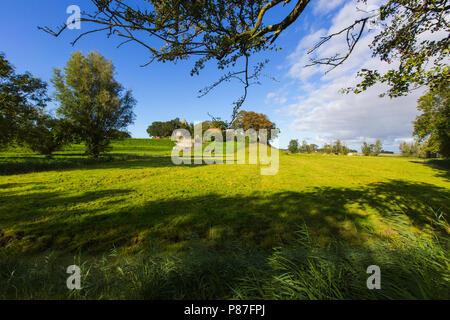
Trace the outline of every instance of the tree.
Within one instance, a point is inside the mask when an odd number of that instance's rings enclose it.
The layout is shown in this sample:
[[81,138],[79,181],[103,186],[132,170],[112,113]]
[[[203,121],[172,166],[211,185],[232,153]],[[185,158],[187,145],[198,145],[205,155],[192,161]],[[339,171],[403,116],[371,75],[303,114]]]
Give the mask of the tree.
[[211,122],[210,128],[217,128],[223,131],[227,129],[228,128],[228,124],[226,122],[219,120],[215,120]]
[[420,142],[416,141],[409,143],[405,142],[400,143],[399,148],[400,151],[403,156],[409,156],[426,157],[426,153],[424,147]]
[[363,142],[362,147],[361,145],[361,150],[364,155],[367,156],[371,155],[372,151],[372,148],[366,143],[368,142]]
[[339,139],[335,141],[332,146],[332,152],[336,154],[337,154],[337,155],[342,153],[342,145],[340,140]]
[[30,73],[20,74],[16,74],[12,65],[6,59],[4,54],[0,54],[0,146],[5,145],[13,141],[19,142],[23,141],[23,137],[29,132],[29,130],[44,111],[47,102],[50,100],[47,95],[47,84],[41,80],[32,76]]
[[430,90],[418,100],[418,109],[422,112],[413,123],[414,127],[413,135],[417,137],[420,142],[427,142],[426,151],[440,154],[445,157],[450,157],[450,86],[448,82],[440,85],[440,86]]
[[318,145],[314,144],[310,144],[309,147],[309,152],[317,152],[318,148]]
[[179,117],[174,119],[164,122],[157,121],[152,123],[147,129],[147,133],[148,133],[150,137],[170,137],[175,129],[185,129],[190,130],[190,126],[184,121],[180,121]]
[[332,152],[332,146],[329,144],[325,143],[323,147],[323,152],[327,154],[331,154]]
[[373,147],[373,155],[377,156],[381,153],[382,149],[382,144],[380,140],[378,139],[377,138],[375,145]]
[[[92,26],[75,39],[74,44],[82,37],[92,33],[105,31],[124,40],[121,44],[133,42],[147,49],[150,55],[148,64],[157,61],[163,62],[183,60],[192,57],[198,58],[191,71],[191,75],[198,74],[210,60],[215,60],[219,68],[235,67],[239,60],[243,60],[241,69],[230,71],[210,86],[201,91],[201,96],[220,84],[235,79],[241,81],[244,87],[244,93],[234,104],[232,119],[233,122],[247,95],[247,90],[250,85],[258,82],[265,61],[256,64],[253,73],[249,71],[249,57],[259,52],[277,48],[274,41],[302,15],[310,0],[251,0],[247,1],[227,0],[195,0],[191,1],[169,0],[147,0],[135,1],[131,4],[120,0],[92,0],[94,6],[83,14],[80,20]],[[449,29],[448,15],[450,8],[447,0],[389,0],[377,10],[369,10],[362,16],[363,9],[354,18],[354,22],[327,36],[317,39],[317,43],[309,52],[313,55],[317,49],[332,39],[341,37],[343,52],[337,52],[328,57],[312,57],[311,65],[326,65],[334,68],[345,62],[364,35],[371,31],[369,27],[372,20],[380,20],[380,30],[371,44],[373,55],[387,62],[398,61],[397,66],[382,74],[377,70],[361,70],[362,82],[353,88],[347,90],[358,93],[379,82],[387,83],[389,96],[394,97],[406,94],[416,86],[426,85],[433,87],[436,82],[449,77],[447,62],[450,40],[447,36]],[[46,27],[40,29],[58,37],[68,26],[64,25],[56,31]],[[440,31],[445,35],[436,40],[427,36],[429,30],[438,36]],[[359,0],[354,5],[365,5],[367,0]]]
[[198,122],[198,123],[194,125],[194,136],[196,131],[201,132],[202,137],[197,136],[193,137],[198,140],[198,139],[202,139],[202,138],[207,130],[211,128],[212,121],[206,120],[207,121]]
[[350,149],[344,144],[343,143],[341,154],[343,155],[347,155],[350,151]]
[[239,129],[237,128],[245,130],[252,129],[258,132],[262,129],[267,129],[267,141],[277,137],[271,135],[271,130],[276,128],[275,123],[271,122],[267,116],[267,115],[261,113],[257,113],[252,111],[247,111],[241,110],[237,115],[235,121],[231,125],[232,128]]
[[404,141],[399,144],[399,150],[402,155],[409,155],[410,153],[410,145],[405,141]]
[[335,141],[332,147],[333,152],[336,154],[346,155],[349,153],[349,149],[346,145],[345,142],[341,142],[339,139]]
[[299,144],[298,139],[292,140],[294,139],[290,140],[288,147],[288,150],[292,153],[298,153],[299,151]]
[[308,145],[306,140],[303,140],[299,151],[303,153],[307,153],[308,151]]
[[361,149],[362,153],[366,156],[378,156],[382,151],[382,144],[380,140],[378,139],[377,139],[375,144],[367,144],[367,142],[363,142]]
[[55,99],[61,104],[57,110],[58,115],[70,122],[74,135],[84,141],[86,154],[95,158],[107,148],[116,131],[125,128],[133,122],[134,115],[132,109],[136,103],[130,90],[125,92],[123,88],[114,78],[114,69],[113,64],[95,51],[83,56],[81,52],[73,53],[62,73],[60,69],[55,69],[52,81],[56,90]]
[[163,137],[167,136],[165,131],[164,130],[164,122],[158,121],[154,121],[156,122],[152,122],[152,124],[146,130],[150,137]]

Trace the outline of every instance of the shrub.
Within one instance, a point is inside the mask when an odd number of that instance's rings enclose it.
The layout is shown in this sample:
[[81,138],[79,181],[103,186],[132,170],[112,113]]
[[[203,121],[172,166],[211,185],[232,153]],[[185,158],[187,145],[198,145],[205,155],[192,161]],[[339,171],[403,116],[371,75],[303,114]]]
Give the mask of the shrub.
[[288,147],[288,149],[291,153],[295,153],[299,152],[299,143],[297,139],[295,140],[290,140]]
[[22,138],[32,151],[49,156],[55,151],[59,150],[65,145],[73,141],[69,122],[62,119],[54,119],[47,115],[42,115],[40,118],[28,131]]

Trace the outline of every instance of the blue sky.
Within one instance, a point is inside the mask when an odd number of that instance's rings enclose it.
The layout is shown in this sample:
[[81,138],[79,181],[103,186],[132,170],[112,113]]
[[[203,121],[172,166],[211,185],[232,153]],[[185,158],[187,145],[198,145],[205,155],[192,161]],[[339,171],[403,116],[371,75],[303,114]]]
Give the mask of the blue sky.
[[[267,57],[271,60],[264,72],[276,78],[277,82],[262,78],[262,84],[251,87],[243,109],[265,113],[281,129],[280,146],[285,147],[290,139],[306,140],[320,145],[338,138],[345,140],[350,147],[359,149],[363,139],[370,142],[379,137],[383,142],[386,150],[398,151],[397,147],[400,141],[411,139],[411,122],[417,113],[415,104],[421,90],[408,97],[399,99],[377,98],[381,86],[360,95],[340,95],[339,89],[355,82],[355,72],[362,66],[380,66],[378,62],[370,57],[369,45],[372,34],[367,35],[346,65],[325,75],[326,69],[320,67],[302,68],[308,61],[305,52],[322,35],[353,21],[355,14],[355,2],[340,0],[317,0],[310,3],[301,18],[280,36],[277,44],[283,48],[278,52],[268,52],[252,58],[255,63]],[[85,53],[96,50],[115,63],[117,80],[132,91],[138,103],[135,109],[136,122],[128,128],[133,137],[147,138],[146,128],[153,121],[168,120],[178,117],[192,122],[209,119],[207,112],[228,121],[232,110],[232,102],[241,95],[242,87],[237,83],[226,83],[203,98],[197,98],[197,91],[221,77],[220,71],[211,63],[199,76],[190,77],[189,72],[194,62],[190,60],[177,63],[154,63],[147,67],[139,67],[148,61],[148,55],[145,49],[134,44],[128,44],[116,49],[121,40],[113,37],[108,39],[103,32],[83,38],[73,48],[70,43],[79,34],[79,30],[67,30],[58,39],[38,30],[37,26],[55,27],[64,23],[69,15],[65,12],[68,6],[74,4],[84,10],[92,6],[89,0],[36,0],[1,1],[0,8],[0,49],[19,72],[27,71],[47,81],[51,80],[53,67],[62,68],[72,52],[81,50]],[[341,47],[343,41],[333,41],[319,53],[326,54]],[[289,6],[275,13],[273,20]]]

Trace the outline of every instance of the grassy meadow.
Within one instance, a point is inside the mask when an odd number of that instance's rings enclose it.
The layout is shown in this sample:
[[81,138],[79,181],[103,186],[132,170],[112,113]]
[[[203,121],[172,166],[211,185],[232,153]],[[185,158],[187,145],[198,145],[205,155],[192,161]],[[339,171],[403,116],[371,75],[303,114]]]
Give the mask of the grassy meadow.
[[[449,163],[443,160],[428,161],[402,157],[370,157],[280,153],[280,165],[278,175],[261,176],[259,165],[242,164],[224,165],[173,165],[169,156],[173,145],[170,140],[127,139],[113,142],[109,153],[96,160],[84,157],[82,145],[71,145],[49,159],[20,148],[11,148],[0,153],[0,283],[0,298],[41,298],[234,299],[332,299],[449,298],[450,280],[448,213],[450,209],[450,184]],[[70,291],[65,287],[66,269],[69,264],[81,265],[83,271],[82,290]],[[368,290],[366,267],[379,264],[382,274],[382,290]]]

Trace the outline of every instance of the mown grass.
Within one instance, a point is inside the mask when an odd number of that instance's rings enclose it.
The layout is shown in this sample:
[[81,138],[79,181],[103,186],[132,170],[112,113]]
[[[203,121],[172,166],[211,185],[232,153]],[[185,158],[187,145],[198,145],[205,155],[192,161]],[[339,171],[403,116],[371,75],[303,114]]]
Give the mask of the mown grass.
[[[444,165],[399,157],[355,157],[324,155],[280,155],[280,169],[277,175],[261,177],[258,165],[197,165],[174,166],[170,159],[172,142],[166,140],[128,139],[114,144],[109,156],[91,163],[82,154],[82,146],[76,144],[47,160],[19,149],[3,153],[0,168],[7,168],[8,164],[24,157],[30,161],[50,161],[37,169],[20,171],[21,164],[0,176],[0,281],[7,284],[0,287],[0,297],[7,298],[277,298],[283,299],[382,298],[448,298],[448,227],[447,223],[450,201],[450,178]],[[73,256],[84,269],[84,290],[72,292],[65,287],[65,268],[73,263]],[[386,291],[370,291],[365,286],[367,265],[381,263]],[[58,166],[70,160],[81,161],[81,165]],[[308,240],[303,236],[308,229]]]
[[55,153],[50,157],[32,153],[27,147],[19,146],[11,146],[4,150],[0,154],[0,175],[12,175],[12,174],[69,169],[91,167],[96,165],[114,161],[115,162],[153,158],[170,156],[170,151],[174,143],[168,139],[159,140],[147,139],[128,139],[113,141],[108,152],[102,155],[97,159],[89,158],[84,155],[84,144],[72,144]]

